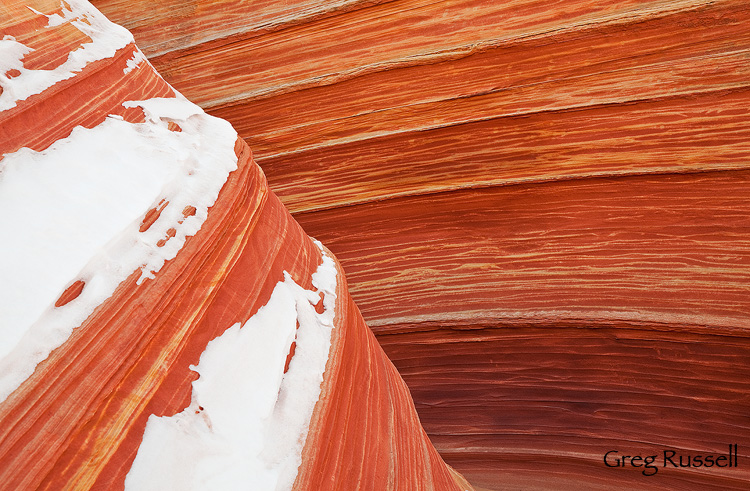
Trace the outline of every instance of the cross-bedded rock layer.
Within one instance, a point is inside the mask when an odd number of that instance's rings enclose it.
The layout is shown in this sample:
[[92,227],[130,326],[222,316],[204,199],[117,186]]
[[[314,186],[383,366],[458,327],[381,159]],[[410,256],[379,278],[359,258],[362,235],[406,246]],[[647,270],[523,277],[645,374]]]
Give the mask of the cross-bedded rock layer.
[[[304,289],[314,289],[310,278],[322,260],[321,251],[307,236],[272,192],[244,140],[237,138],[234,148],[238,168],[230,173],[199,231],[187,239],[175,258],[168,260],[152,279],[142,280],[136,270],[70,335],[0,406],[0,480],[6,489],[120,489],[138,449],[149,415],[172,415],[188,407],[195,366],[207,344],[234,323],[246,321],[266,303],[275,285],[288,273]],[[339,267],[330,355],[303,452],[295,489],[354,489],[360,485],[377,489],[465,489],[464,480],[444,463],[420,426],[408,389],[374,338],[352,300]],[[0,115],[0,153],[10,154],[25,146],[39,152],[69,135],[76,126],[94,128],[111,115],[139,124],[147,117],[141,107],[123,107],[123,102],[176,97],[175,92],[147,62],[139,61],[136,45],[129,42],[109,57],[86,64],[69,77],[21,100]],[[40,0],[27,7],[27,2],[13,1],[0,7],[0,32],[33,49],[23,60],[23,69],[38,70],[61,66],[70,54],[92,40],[70,22],[54,23],[54,14],[65,14],[68,6]],[[70,285],[50,309],[66,309],[89,286],[79,278],[70,278]],[[143,211],[139,232],[145,234],[169,204],[161,202]],[[175,235],[173,228],[157,246],[161,247]],[[184,219],[196,214],[195,208],[185,207]],[[170,131],[181,131],[180,125],[170,120]],[[11,79],[19,74],[10,72],[3,75]]]
[[272,187],[308,233],[321,239],[340,257],[363,315],[410,386],[425,427],[445,458],[482,487],[582,488],[719,486],[742,489],[750,479],[745,469],[666,469],[654,477],[603,466],[603,454],[614,447],[646,452],[668,447],[695,452],[723,451],[727,443],[738,442],[742,461],[749,445],[750,314],[749,107],[750,12],[742,0],[568,2],[457,0],[244,2],[165,2],[158,9],[132,9],[132,2],[99,0],[95,3],[132,29],[146,53],[168,80],[212,113],[229,119],[252,148]]

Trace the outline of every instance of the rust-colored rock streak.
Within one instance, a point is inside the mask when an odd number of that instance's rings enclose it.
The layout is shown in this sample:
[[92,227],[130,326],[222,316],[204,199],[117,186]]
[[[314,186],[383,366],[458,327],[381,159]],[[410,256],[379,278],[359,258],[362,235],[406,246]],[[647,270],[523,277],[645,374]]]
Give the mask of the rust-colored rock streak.
[[[333,330],[335,351],[332,349],[320,400],[313,416],[313,420],[303,456],[303,465],[295,483],[295,489],[432,489],[471,489],[470,485],[459,475],[444,463],[422,429],[407,387],[365,323],[358,309],[347,293],[345,279],[338,289],[346,294],[337,298],[336,306],[337,324],[354,327]],[[369,434],[379,435],[377,441],[352,436]],[[409,455],[412,462],[405,461],[398,455]],[[365,464],[352,466],[348,465],[349,460]],[[400,423],[393,415],[405,415]]]
[[602,457],[608,449],[647,453],[665,447],[707,453],[738,442],[743,463],[748,458],[750,335],[750,125],[747,120],[750,103],[750,11],[745,0],[641,0],[544,2],[539,0],[367,1],[220,2],[228,20],[194,2],[168,2],[163,10],[134,15],[122,0],[96,0],[134,30],[143,49],[170,82],[213,114],[229,119],[253,149],[273,189],[310,234],[326,241],[348,272],[353,298],[409,385],[426,428],[445,458],[479,485],[489,488],[747,487],[748,469],[667,469],[652,477],[603,466]]
[[[167,262],[154,278],[137,284],[140,272],[135,272],[57,349],[0,406],[0,480],[4,489],[120,489],[135,456],[149,415],[171,415],[183,410],[190,402],[191,383],[197,375],[189,367],[197,363],[208,342],[236,322],[244,322],[268,301],[271,291],[286,270],[298,284],[311,290],[310,277],[321,261],[321,253],[268,188],[244,141],[237,139],[238,169],[231,173],[198,233],[188,239],[176,258]],[[407,388],[368,330],[342,279],[338,284],[334,335],[320,400],[315,409],[296,489],[353,489],[359,485],[376,489],[458,489],[465,482],[442,461],[421,427]],[[0,114],[2,152],[10,152],[25,145],[41,151],[79,125],[94,126],[112,112],[134,121],[143,121],[143,113],[122,109],[122,101],[175,96],[173,91],[146,62],[125,74],[124,67],[136,48],[131,44],[122,53],[87,67],[72,77]],[[20,41],[28,29],[47,23],[22,4],[6,2],[0,24]],[[34,60],[64,59],[78,41],[65,43],[40,38]],[[142,216],[141,229],[146,231],[166,205],[160,202]],[[84,284],[71,277],[71,285],[58,302],[61,306],[79,293]],[[33,7],[49,14],[50,2],[39,2]],[[195,215],[195,208],[186,207],[184,216]]]
[[406,198],[297,215],[299,222],[329,244],[344,264],[365,317],[411,389],[424,426],[444,458],[478,487],[611,488],[613,480],[624,488],[745,488],[750,477],[748,468],[687,470],[661,468],[657,476],[646,478],[634,469],[605,468],[602,455],[613,448],[649,456],[674,447],[700,453],[723,451],[728,443],[750,448],[750,302],[750,171],[664,176],[634,176],[500,187]]

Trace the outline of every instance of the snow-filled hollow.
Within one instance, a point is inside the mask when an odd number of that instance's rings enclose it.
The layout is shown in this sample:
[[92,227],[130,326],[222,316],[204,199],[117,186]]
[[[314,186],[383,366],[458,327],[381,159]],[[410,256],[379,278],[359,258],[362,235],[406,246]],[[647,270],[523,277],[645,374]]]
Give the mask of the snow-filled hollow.
[[[94,128],[76,127],[69,136],[38,152],[26,148],[4,155],[0,163],[0,228],[3,238],[0,249],[0,402],[33,373],[34,368],[68,337],[129,275],[141,269],[140,282],[154,277],[166,260],[174,258],[188,237],[197,233],[230,173],[238,166],[234,150],[237,134],[226,121],[206,115],[200,108],[181,97],[125,102],[125,107],[142,107],[146,120],[142,123],[130,123],[117,116],[111,116]],[[62,307],[53,306],[63,291],[75,280],[86,282],[79,297]],[[157,221],[142,233],[139,229],[146,212],[167,202]],[[195,207],[193,216],[184,216],[185,207]],[[181,131],[170,131],[169,122],[179,124]]]
[[[170,417],[150,416],[138,453],[125,481],[125,490],[141,491],[233,490],[279,491],[291,489],[302,461],[302,453],[314,408],[319,396],[331,345],[336,293],[336,265],[324,252],[322,262],[311,278],[315,291],[305,290],[288,276],[276,285],[267,304],[244,323],[236,323],[208,344],[197,366],[192,367],[200,376],[193,384],[191,404],[183,411]],[[296,351],[285,374],[284,367],[292,342],[296,342]],[[318,314],[315,307],[322,293],[324,310]]]

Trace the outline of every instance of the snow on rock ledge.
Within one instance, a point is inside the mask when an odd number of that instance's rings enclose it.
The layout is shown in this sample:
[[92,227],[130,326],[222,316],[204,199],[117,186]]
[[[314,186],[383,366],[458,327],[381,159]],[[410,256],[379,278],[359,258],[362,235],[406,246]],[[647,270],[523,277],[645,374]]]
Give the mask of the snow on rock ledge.
[[[276,285],[267,304],[241,326],[238,322],[209,343],[194,370],[201,376],[193,382],[192,403],[182,412],[170,417],[150,417],[138,454],[125,482],[125,489],[136,491],[157,490],[247,489],[260,490],[290,489],[296,477],[312,411],[318,398],[330,347],[330,338],[333,325],[337,271],[334,262],[324,254],[323,262],[313,276],[313,284],[322,291],[304,290],[288,276]],[[285,364],[294,342],[297,348],[285,374]],[[321,314],[314,311],[322,293],[325,310]]]
[[[167,260],[175,257],[189,235],[193,235],[199,230],[229,173],[237,168],[234,150],[236,134],[226,121],[208,116],[197,106],[181,98],[156,98],[138,102],[126,101],[122,106],[143,108],[147,116],[145,123],[131,123],[112,116],[93,129],[74,128],[69,137],[58,141],[40,153],[24,147],[0,160],[0,225],[5,237],[0,263],[3,279],[0,285],[0,297],[5,300],[0,308],[0,401],[16,388],[51,350],[59,346],[94,309],[113,293],[118,284],[134,271],[141,270],[141,280],[152,277]],[[74,277],[86,285],[78,297],[63,306],[54,306],[61,292]],[[141,226],[143,216],[161,203],[159,218],[147,228]],[[181,131],[170,131],[168,122],[180,125]],[[191,208],[191,215],[186,217],[182,211]]]

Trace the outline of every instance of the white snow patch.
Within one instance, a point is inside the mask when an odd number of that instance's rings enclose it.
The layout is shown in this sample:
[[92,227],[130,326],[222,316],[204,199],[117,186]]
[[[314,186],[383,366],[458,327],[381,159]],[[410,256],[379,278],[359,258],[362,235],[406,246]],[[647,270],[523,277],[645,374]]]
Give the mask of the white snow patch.
[[126,74],[130,72],[139,66],[142,62],[147,61],[147,59],[140,49],[136,48],[132,58],[127,61],[126,66],[123,70],[123,73]]
[[[285,272],[285,281],[277,283],[268,303],[243,325],[235,324],[208,344],[197,367],[190,367],[201,375],[193,384],[192,403],[182,412],[170,417],[150,416],[138,453],[125,481],[126,490],[146,491],[151,490],[286,490],[291,488],[296,478],[314,407],[319,396],[330,349],[335,305],[336,269],[333,260],[324,253],[322,262],[312,279],[316,291],[308,291],[297,285]],[[283,373],[285,361],[295,334],[297,321],[296,350],[287,373]],[[324,313],[318,314],[314,307],[320,298],[323,293]]]
[[61,8],[61,14],[55,14],[47,15],[29,6],[26,7],[36,14],[42,16],[47,17],[48,21],[46,28],[58,26],[64,23],[75,19],[73,10],[70,4],[65,5],[67,4],[62,1],[60,2]]
[[[76,127],[68,138],[59,140],[40,153],[25,147],[0,159],[0,229],[3,239],[0,245],[0,402],[19,386],[48,355],[57,347],[133,272],[141,269],[140,283],[153,276],[167,260],[174,258],[187,238],[199,230],[230,172],[236,169],[237,163],[234,147],[237,135],[228,122],[207,115],[198,107],[181,97],[124,103],[128,107],[141,106],[148,117],[146,122],[133,124],[113,116],[91,129]],[[54,307],[54,303],[67,286],[79,278],[86,283],[80,296],[63,307]],[[164,200],[169,202],[156,222],[143,233],[138,230],[145,213]],[[156,245],[173,227],[177,233],[160,248]],[[185,218],[182,211],[188,206],[196,207],[196,215]],[[182,132],[168,130],[168,121],[178,122]]]
[[[86,0],[66,0],[71,9],[62,8],[62,14],[48,15],[48,28],[65,23],[69,23],[91,38],[91,42],[82,44],[79,48],[69,53],[67,60],[53,70],[32,70],[24,68],[21,59],[33,49],[18,42],[11,36],[4,36],[0,44],[0,86],[3,90],[0,96],[0,111],[8,110],[16,106],[17,102],[39,93],[56,84],[72,77],[89,63],[114,56],[117,50],[134,41],[132,35],[124,28],[111,22]],[[10,69],[18,70],[20,74],[14,77],[7,77],[6,72]]]
[[22,59],[26,55],[34,50],[16,41],[14,37],[10,35],[5,35],[0,42],[0,85],[6,90],[3,81],[7,79],[6,72],[12,70],[22,71],[24,69]]

